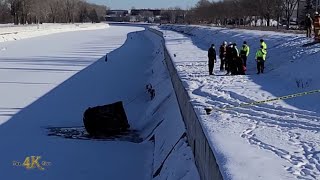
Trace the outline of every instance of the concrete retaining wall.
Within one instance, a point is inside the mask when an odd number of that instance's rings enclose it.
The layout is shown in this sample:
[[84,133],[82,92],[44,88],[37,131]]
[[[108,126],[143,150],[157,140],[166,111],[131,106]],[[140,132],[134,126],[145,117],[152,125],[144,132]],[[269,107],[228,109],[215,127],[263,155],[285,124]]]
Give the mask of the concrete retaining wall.
[[152,32],[155,33],[163,38],[163,44],[165,55],[165,59],[169,73],[170,73],[172,83],[176,94],[180,109],[187,131],[187,136],[190,147],[191,146],[199,173],[202,180],[221,180],[223,179],[218,166],[216,162],[216,159],[212,150],[209,144],[206,136],[199,121],[199,119],[190,101],[190,98],[187,91],[186,91],[171,58],[167,50],[163,36],[161,32],[151,28],[147,28]]

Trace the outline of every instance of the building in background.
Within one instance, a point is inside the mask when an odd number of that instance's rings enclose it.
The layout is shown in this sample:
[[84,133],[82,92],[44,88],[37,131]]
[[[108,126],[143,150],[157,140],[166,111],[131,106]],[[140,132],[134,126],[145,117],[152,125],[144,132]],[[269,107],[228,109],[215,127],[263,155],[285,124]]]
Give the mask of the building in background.
[[161,15],[161,10],[155,9],[132,9],[130,13],[130,21],[133,22],[141,22],[156,23],[154,22],[159,23]]
[[180,24],[185,23],[185,18],[187,11],[179,9],[169,9],[165,10],[153,9],[131,9],[130,13],[126,10],[108,10],[107,12],[106,19],[107,21],[118,22],[138,22],[157,23],[178,23]]
[[106,16],[106,21],[119,22],[126,22],[130,20],[129,13],[129,11],[127,10],[108,10]]

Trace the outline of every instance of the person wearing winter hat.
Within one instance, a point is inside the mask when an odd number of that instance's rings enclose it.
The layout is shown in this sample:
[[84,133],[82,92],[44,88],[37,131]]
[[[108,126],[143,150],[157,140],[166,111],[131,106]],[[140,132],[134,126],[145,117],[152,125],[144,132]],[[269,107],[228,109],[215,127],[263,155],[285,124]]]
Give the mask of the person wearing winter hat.
[[226,48],[226,52],[225,63],[225,68],[227,71],[226,75],[229,75],[231,72],[232,63],[233,57],[232,53],[233,49],[233,43],[230,42]]
[[243,43],[243,45],[240,51],[240,56],[243,62],[243,64],[246,68],[247,57],[248,57],[250,52],[250,48],[245,40]]
[[310,15],[311,14],[306,14],[305,26],[306,28],[306,36],[309,38],[311,38],[311,36],[313,25],[313,21]]
[[237,44],[235,43],[233,43],[232,54],[232,60],[230,64],[231,68],[231,73],[232,75],[236,75],[240,74],[239,69],[239,64],[243,64],[242,63],[238,61],[241,61],[239,55],[239,51],[237,47]]
[[215,45],[213,44],[211,44],[211,46],[208,50],[208,61],[209,71],[209,75],[214,75],[213,71],[214,67],[214,63],[216,63],[216,54]]
[[256,54],[256,59],[255,57],[257,64],[257,74],[264,73],[264,64],[266,60],[266,53],[267,53],[263,46],[261,45],[259,50],[258,50]]
[[314,20],[313,24],[314,28],[314,34],[315,34],[314,38],[316,42],[320,42],[320,17],[318,12],[315,12]]
[[225,70],[227,66],[226,65],[226,57],[227,43],[225,40],[222,45],[221,45],[219,50],[220,64],[220,71],[224,71]]

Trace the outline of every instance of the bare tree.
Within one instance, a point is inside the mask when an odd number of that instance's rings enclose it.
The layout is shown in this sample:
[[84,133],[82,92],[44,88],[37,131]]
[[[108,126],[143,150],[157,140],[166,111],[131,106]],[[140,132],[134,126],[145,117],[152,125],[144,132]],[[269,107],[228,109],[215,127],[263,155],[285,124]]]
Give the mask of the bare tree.
[[64,21],[68,23],[74,23],[75,12],[76,4],[75,0],[63,0],[63,7],[64,11],[65,19]]
[[20,0],[8,0],[9,5],[10,9],[10,12],[13,18],[14,25],[15,24],[19,24],[19,18],[21,6],[21,4]]
[[261,17],[266,20],[267,24],[267,26],[270,26],[270,20],[275,17],[273,17],[274,14],[275,0],[259,0],[260,8],[259,7]]
[[284,4],[284,0],[275,0],[275,4],[274,11],[277,22],[277,29],[279,28],[279,24],[284,13],[283,14],[284,10],[284,6],[285,8]]
[[257,25],[256,23],[257,15],[260,13],[261,9],[259,1],[246,0],[242,0],[241,3],[242,14],[243,14],[245,20],[245,24],[250,24],[251,26],[251,22],[255,21],[255,26]]
[[0,22],[12,22],[15,24],[38,23],[47,22],[55,23],[58,22],[68,23],[81,22],[87,22],[89,19],[89,14],[91,11],[91,15],[96,14],[94,22],[98,22],[105,19],[106,11],[107,7],[99,5],[88,3],[84,0],[0,0]]
[[0,23],[6,23],[10,22],[11,17],[10,12],[10,10],[8,2],[4,0],[0,0]]
[[284,6],[285,16],[287,23],[287,29],[291,28],[290,27],[290,24],[291,18],[295,9],[296,9],[297,5],[299,0],[284,0]]
[[271,26],[270,25],[271,20],[277,20],[279,23],[284,16],[287,21],[288,29],[289,27],[291,18],[293,13],[296,8],[298,3],[301,0],[239,0],[217,1],[199,0],[197,4],[193,8],[187,12],[187,19],[193,23],[206,22],[212,22],[223,25],[227,24],[234,25],[245,25],[252,24],[254,21],[256,27],[258,20],[265,22],[267,26]]
[[210,18],[210,10],[211,12],[210,7],[211,3],[207,0],[200,0],[196,5],[194,9],[194,11],[195,19],[199,22],[207,22]]
[[88,15],[89,17],[89,13],[88,11],[89,7],[87,3],[82,1],[80,1],[78,5],[79,9],[79,22],[84,23],[82,22],[87,22],[89,18]]
[[58,19],[59,6],[60,7],[61,7],[60,4],[61,6],[61,1],[59,0],[51,0],[48,2],[49,12],[49,21],[47,22],[56,23]]
[[104,21],[105,19],[107,8],[106,6],[93,4],[88,4],[91,8],[95,9],[96,12],[98,17],[99,21]]
[[50,8],[50,4],[51,0],[32,0],[31,7],[31,9],[29,17],[28,16],[29,22],[36,23],[41,23],[45,22],[50,21],[50,12],[51,14]]

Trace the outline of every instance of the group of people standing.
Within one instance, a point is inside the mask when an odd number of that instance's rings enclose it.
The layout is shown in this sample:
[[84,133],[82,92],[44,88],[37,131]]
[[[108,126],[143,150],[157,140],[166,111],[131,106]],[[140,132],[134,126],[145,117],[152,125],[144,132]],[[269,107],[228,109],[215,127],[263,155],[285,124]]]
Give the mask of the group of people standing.
[[[220,66],[220,71],[226,71],[226,75],[245,75],[245,74],[247,67],[247,60],[250,53],[250,48],[246,41],[244,41],[242,47],[239,52],[237,45],[238,44],[230,42],[228,45],[226,41],[224,41],[220,47],[219,50],[219,55],[221,63]],[[257,74],[264,73],[264,65],[266,58],[267,50],[267,46],[263,39],[261,39],[260,42],[260,49],[256,52],[256,56],[255,59],[257,63]],[[218,62],[217,61],[217,56],[214,43],[212,44],[208,51],[208,55],[209,61],[208,63],[209,67],[209,75],[214,75],[213,71],[214,67],[214,63]]]
[[316,41],[320,40],[320,17],[318,12],[315,12],[314,15],[314,20],[309,13],[307,14],[306,15],[305,25],[306,27],[306,36],[310,38],[311,38],[312,34],[312,28],[314,31],[314,37]]

